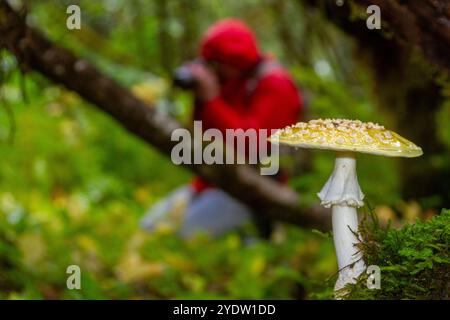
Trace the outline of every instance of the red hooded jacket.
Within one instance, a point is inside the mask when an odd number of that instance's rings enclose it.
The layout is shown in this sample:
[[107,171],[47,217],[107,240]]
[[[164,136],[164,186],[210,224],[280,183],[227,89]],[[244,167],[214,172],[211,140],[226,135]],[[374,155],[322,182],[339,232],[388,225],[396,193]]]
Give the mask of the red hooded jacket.
[[[268,59],[262,56],[259,50],[253,33],[244,23],[235,19],[225,19],[211,26],[204,36],[201,47],[201,55],[205,60],[214,61],[232,66],[242,70],[249,76],[221,84],[220,95],[198,107],[194,116],[196,120],[202,120],[203,129],[215,128],[220,130],[225,137],[225,129],[277,129],[298,122],[302,106],[302,101],[296,86],[288,73],[280,67],[271,68],[257,79],[256,87],[249,89],[250,82],[255,80],[251,75],[253,70]],[[209,186],[198,177],[193,184],[196,190],[200,191]]]

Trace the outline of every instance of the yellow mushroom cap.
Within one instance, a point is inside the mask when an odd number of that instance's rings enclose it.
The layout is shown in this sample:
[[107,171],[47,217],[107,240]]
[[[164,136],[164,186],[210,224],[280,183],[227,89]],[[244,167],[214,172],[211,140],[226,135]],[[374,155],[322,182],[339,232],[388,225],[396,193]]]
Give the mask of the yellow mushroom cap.
[[268,139],[273,143],[279,143],[299,147],[314,149],[323,149],[347,152],[359,152],[394,157],[417,157],[423,154],[422,149],[410,141],[404,138],[396,133],[386,129],[382,126],[371,122],[365,123],[358,120],[336,119],[318,119],[307,122],[300,122],[291,126],[279,130]]

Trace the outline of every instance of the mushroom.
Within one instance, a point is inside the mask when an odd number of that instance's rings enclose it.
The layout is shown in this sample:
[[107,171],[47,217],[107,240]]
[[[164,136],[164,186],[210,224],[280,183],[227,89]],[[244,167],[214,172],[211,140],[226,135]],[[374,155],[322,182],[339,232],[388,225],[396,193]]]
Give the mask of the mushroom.
[[319,119],[299,123],[279,130],[268,139],[273,143],[279,143],[297,147],[332,150],[336,151],[334,171],[318,195],[323,206],[332,208],[332,221],[333,237],[339,270],[339,275],[335,287],[335,295],[339,298],[346,294],[341,290],[349,283],[355,283],[358,277],[366,268],[362,255],[356,245],[360,242],[358,234],[358,227],[357,208],[362,207],[364,196],[357,181],[355,152],[359,152],[392,157],[416,157],[423,154],[421,148],[397,134],[386,129],[382,126],[371,122],[365,123],[358,120],[334,119],[323,120]]

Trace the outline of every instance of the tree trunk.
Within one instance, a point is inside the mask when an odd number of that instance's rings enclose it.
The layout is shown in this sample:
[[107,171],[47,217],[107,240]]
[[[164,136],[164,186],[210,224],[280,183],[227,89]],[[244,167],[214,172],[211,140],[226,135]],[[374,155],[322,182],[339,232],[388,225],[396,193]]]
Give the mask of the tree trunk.
[[169,5],[168,0],[159,0],[155,2],[158,21],[158,30],[157,35],[159,47],[159,60],[162,66],[163,70],[166,74],[171,74],[173,67],[173,54],[172,37],[169,31]]
[[388,29],[393,32],[397,41],[404,45],[411,46],[420,50],[429,61],[450,73],[450,2],[443,0],[410,0],[406,1],[390,0],[354,0],[354,2],[365,7],[372,5],[378,5],[381,10],[382,20],[387,23]]
[[196,57],[197,53],[197,43],[199,34],[198,7],[198,0],[180,0],[178,3],[178,14],[183,26],[183,31],[182,36],[180,40],[180,45],[179,47],[183,49],[180,53],[181,59],[183,61],[192,59]]

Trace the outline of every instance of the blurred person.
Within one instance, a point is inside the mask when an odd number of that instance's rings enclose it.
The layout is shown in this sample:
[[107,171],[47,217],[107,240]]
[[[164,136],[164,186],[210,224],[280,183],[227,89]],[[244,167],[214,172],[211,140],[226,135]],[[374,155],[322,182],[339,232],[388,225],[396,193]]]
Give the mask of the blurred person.
[[[302,100],[299,92],[289,74],[273,59],[261,53],[252,31],[242,22],[236,19],[225,19],[214,24],[206,32],[201,42],[199,59],[185,64],[175,73],[175,84],[192,91],[195,97],[194,120],[202,120],[203,130],[215,128],[220,130],[225,137],[225,129],[278,129],[297,122],[300,118],[302,107]],[[254,221],[250,208],[197,176],[191,184],[178,189],[149,209],[141,222],[142,227],[151,232],[159,225],[170,225],[176,227],[181,237],[189,237],[201,229],[213,236],[218,236],[228,231]],[[275,178],[281,181],[286,181],[282,174],[278,174]]]

